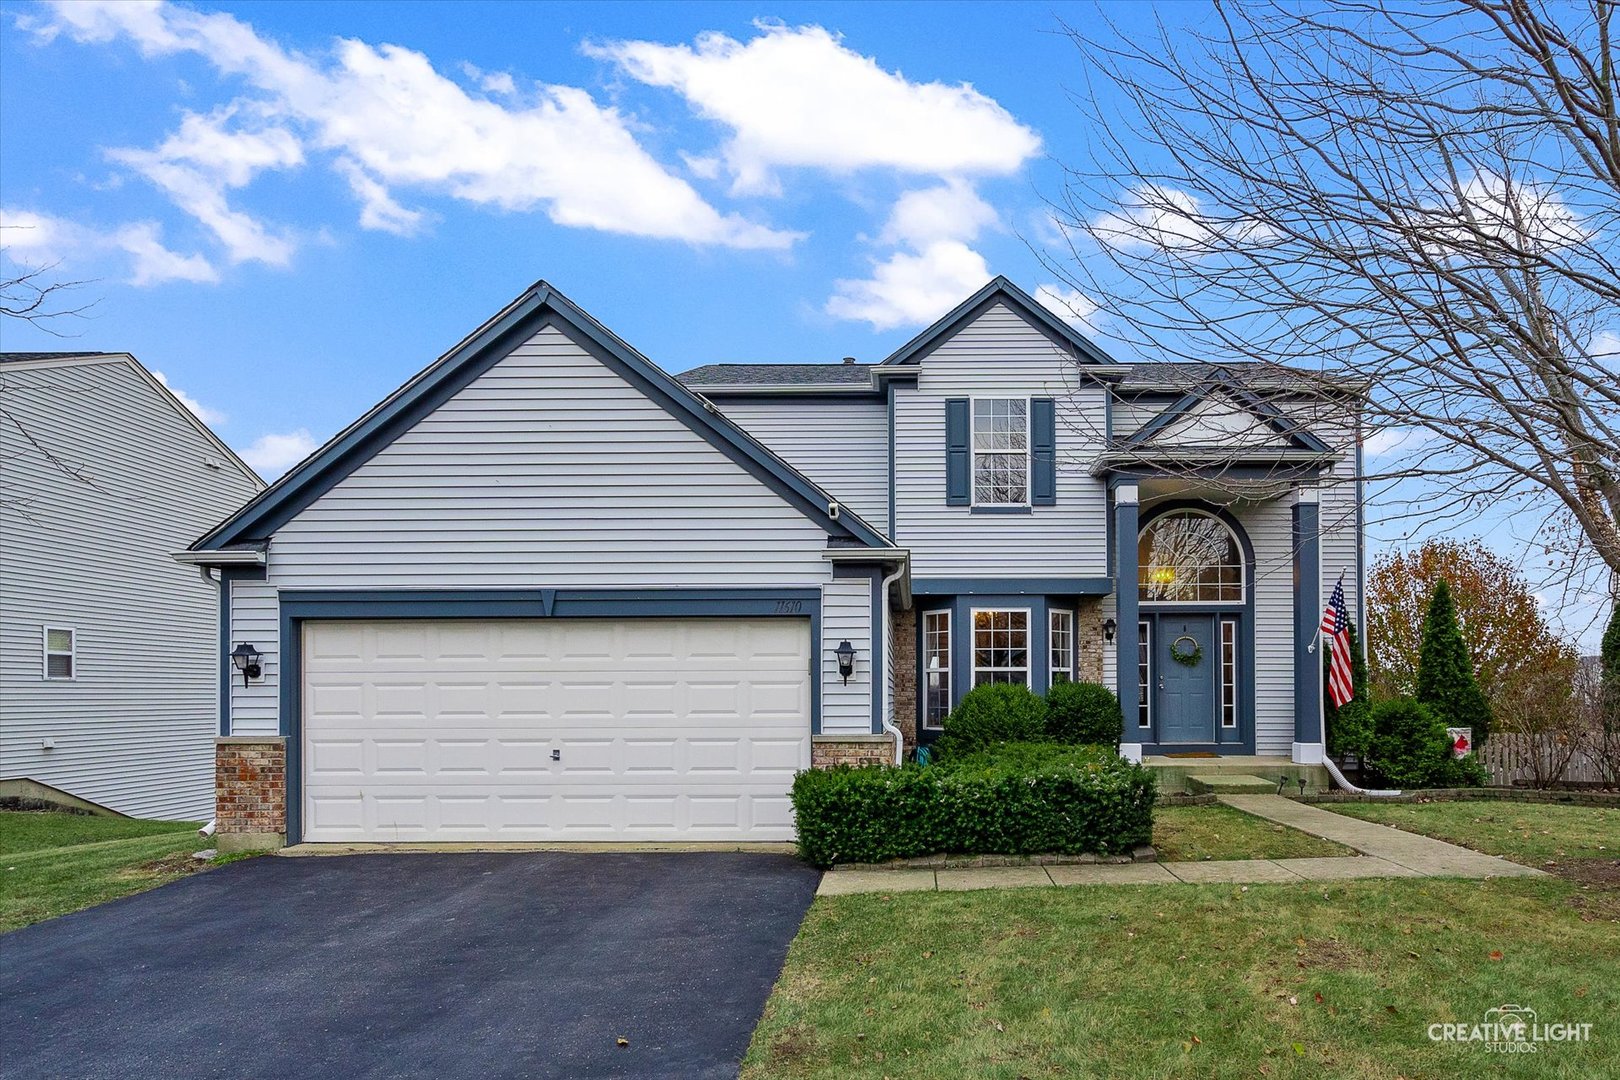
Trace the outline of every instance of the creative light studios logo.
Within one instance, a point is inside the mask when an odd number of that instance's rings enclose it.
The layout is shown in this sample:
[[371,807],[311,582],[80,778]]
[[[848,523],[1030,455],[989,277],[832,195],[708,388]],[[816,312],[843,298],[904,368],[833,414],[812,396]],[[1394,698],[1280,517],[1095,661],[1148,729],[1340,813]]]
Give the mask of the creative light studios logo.
[[1481,1024],[1435,1023],[1428,1026],[1428,1036],[1432,1041],[1476,1044],[1489,1053],[1539,1053],[1544,1047],[1566,1043],[1591,1041],[1593,1025],[1589,1022],[1567,1023],[1540,1023],[1536,1011],[1526,1006],[1506,1004],[1487,1010]]

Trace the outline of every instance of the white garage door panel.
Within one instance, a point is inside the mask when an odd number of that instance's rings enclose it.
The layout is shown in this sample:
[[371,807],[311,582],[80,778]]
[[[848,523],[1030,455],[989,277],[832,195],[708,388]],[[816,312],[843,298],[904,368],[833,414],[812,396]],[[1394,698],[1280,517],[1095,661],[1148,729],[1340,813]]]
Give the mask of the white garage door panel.
[[789,792],[794,774],[810,764],[809,626],[802,620],[715,620],[310,622],[304,631],[304,839],[310,842],[532,840],[793,839]]

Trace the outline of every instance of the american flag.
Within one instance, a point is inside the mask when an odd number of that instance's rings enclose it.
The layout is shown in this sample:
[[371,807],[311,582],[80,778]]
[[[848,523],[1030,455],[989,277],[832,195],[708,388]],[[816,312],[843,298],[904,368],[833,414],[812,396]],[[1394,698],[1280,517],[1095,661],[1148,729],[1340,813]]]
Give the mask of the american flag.
[[1323,639],[1331,648],[1327,693],[1335,708],[1342,707],[1353,698],[1353,688],[1350,649],[1349,626],[1341,576],[1323,613],[1320,631]]

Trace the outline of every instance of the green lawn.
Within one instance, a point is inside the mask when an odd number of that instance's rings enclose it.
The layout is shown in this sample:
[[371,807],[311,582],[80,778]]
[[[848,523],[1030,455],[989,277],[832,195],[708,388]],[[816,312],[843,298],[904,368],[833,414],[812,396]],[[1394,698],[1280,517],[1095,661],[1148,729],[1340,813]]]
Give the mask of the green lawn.
[[1357,853],[1347,847],[1217,804],[1201,806],[1157,806],[1154,810],[1153,844],[1161,861],[1181,861],[1351,856]]
[[1349,803],[1324,807],[1344,814],[1457,843],[1490,854],[1533,866],[1589,859],[1620,860],[1620,807],[1586,807],[1573,805],[1484,801],[1421,803]]
[[0,812],[0,933],[166,883],[206,867],[190,854],[213,844],[196,836],[197,823],[138,820],[57,813]]
[[[854,1077],[1003,1078],[1088,1077],[1620,1077],[1620,979],[1620,892],[1588,891],[1558,879],[1500,879],[1488,881],[1409,880],[1310,885],[1084,887],[818,898],[796,938],[744,1064],[745,1078]],[[1500,1055],[1475,1046],[1431,1043],[1430,1023],[1481,1023],[1486,1010],[1506,1003],[1529,1006],[1546,1019],[1595,1024],[1594,1042],[1547,1045],[1534,1055]]]

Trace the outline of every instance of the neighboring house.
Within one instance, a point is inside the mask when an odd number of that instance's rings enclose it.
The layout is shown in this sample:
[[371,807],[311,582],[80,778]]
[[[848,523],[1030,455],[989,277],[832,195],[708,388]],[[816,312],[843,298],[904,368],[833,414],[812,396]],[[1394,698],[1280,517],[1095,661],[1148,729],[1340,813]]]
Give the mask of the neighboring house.
[[196,545],[183,558],[222,570],[232,619],[217,662],[245,644],[263,657],[257,678],[233,678],[219,748],[224,844],[348,841],[790,839],[792,774],[814,763],[895,760],[898,739],[929,741],[965,690],[984,681],[1100,680],[1122,691],[1125,753],[1256,753],[1320,761],[1320,652],[1309,651],[1323,600],[1341,574],[1352,613],[1359,614],[1358,389],[1347,381],[1287,370],[1195,365],[1121,365],[999,277],[882,364],[709,365],[673,379],[545,283],[538,284]]
[[208,820],[214,813],[213,738],[217,730],[219,618],[216,587],[195,569],[177,564],[171,555],[265,487],[262,481],[135,358],[125,353],[0,353],[0,791],[28,795],[38,784],[134,817]]

